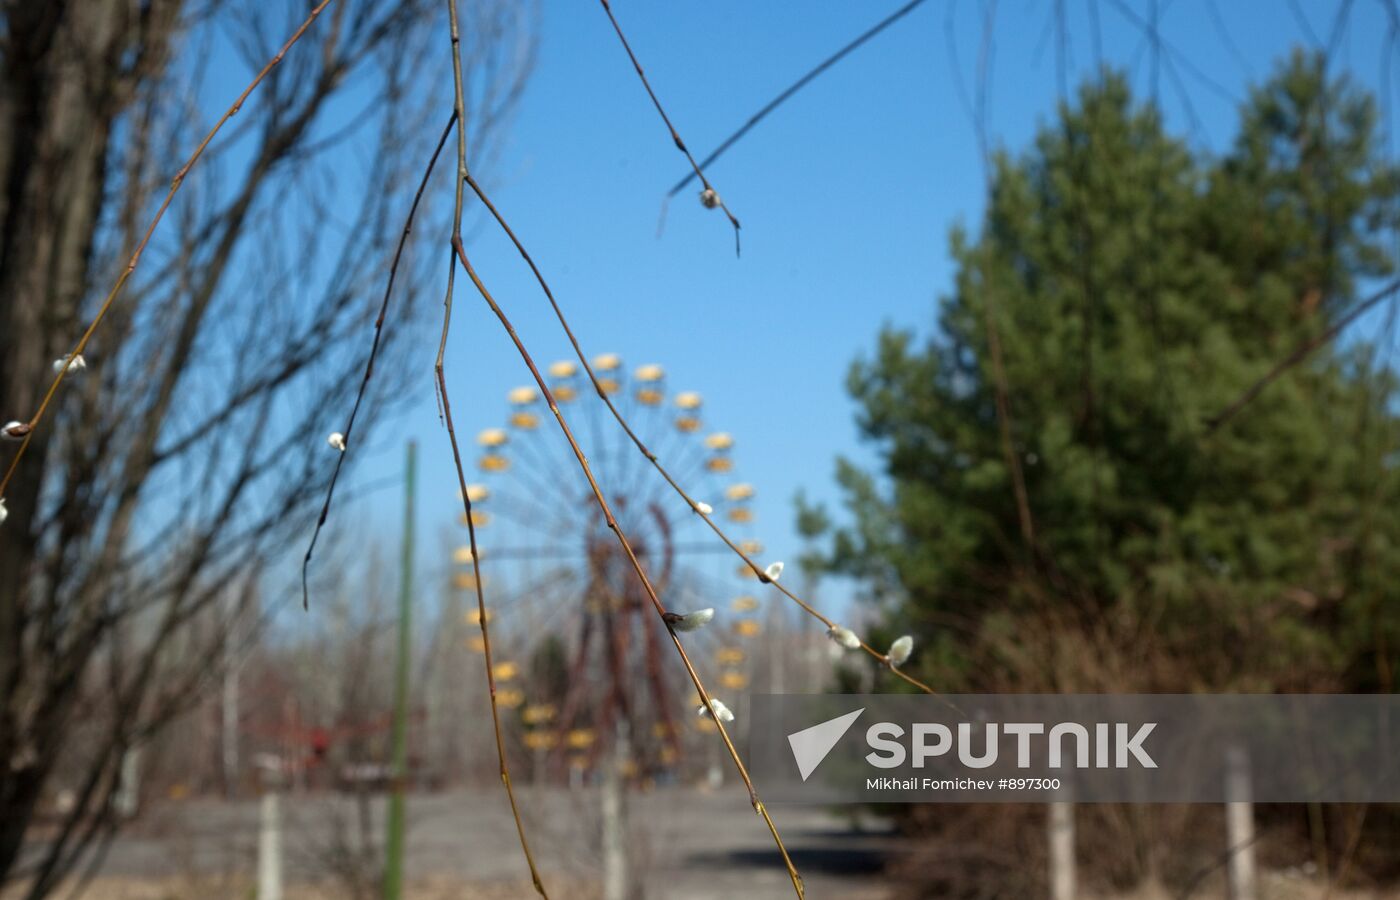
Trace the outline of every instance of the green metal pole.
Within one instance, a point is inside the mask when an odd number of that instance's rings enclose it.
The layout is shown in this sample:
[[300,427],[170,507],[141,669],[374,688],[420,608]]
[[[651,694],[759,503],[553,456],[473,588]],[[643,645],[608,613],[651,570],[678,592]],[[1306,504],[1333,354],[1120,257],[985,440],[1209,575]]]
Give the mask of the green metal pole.
[[407,446],[405,481],[405,502],[402,547],[398,643],[392,740],[392,792],[388,804],[384,894],[385,900],[401,900],[403,889],[405,826],[405,786],[407,779],[407,735],[411,641],[412,576],[414,559],[414,523],[416,480],[416,442],[410,441]]

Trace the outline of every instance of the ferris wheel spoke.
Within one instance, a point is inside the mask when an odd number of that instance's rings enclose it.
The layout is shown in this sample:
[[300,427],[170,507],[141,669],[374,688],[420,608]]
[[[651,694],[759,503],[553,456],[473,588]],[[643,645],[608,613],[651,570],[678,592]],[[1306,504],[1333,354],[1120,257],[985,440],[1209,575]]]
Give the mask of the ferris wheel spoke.
[[[577,483],[570,473],[561,478],[551,480],[549,476],[519,468],[514,476],[528,498],[528,504],[545,513],[543,519],[534,526],[538,529],[543,522],[559,522],[562,527],[574,527],[589,514],[586,503],[581,507],[570,493]],[[523,504],[524,498],[518,498]]]
[[[529,580],[523,586],[501,590],[493,590],[487,604],[495,612],[503,612],[519,607],[524,601],[520,599],[530,592],[536,592],[548,587],[555,583],[560,583],[572,576],[572,570],[566,567],[556,567],[543,575]],[[483,555],[480,570],[484,579],[494,579],[498,577],[498,570],[490,563],[495,557],[494,551],[488,554],[484,548],[480,548]],[[476,611],[473,607],[467,607],[467,615],[474,615]],[[461,574],[472,575],[472,569],[468,568]]]
[[[614,483],[621,486],[626,466],[631,454],[630,440],[621,426],[608,429],[611,433],[611,448],[609,452],[613,457],[610,467]],[[619,398],[613,402],[623,413],[624,420],[632,421],[635,413],[635,404],[633,400],[633,389],[619,376]]]
[[551,485],[572,485],[579,476],[565,464],[567,446],[561,441],[556,439],[553,431],[534,429],[524,434],[522,444],[533,456],[539,470]]
[[562,546],[521,546],[491,547],[488,553],[483,549],[483,559],[500,560],[532,559],[547,560],[569,559],[586,560],[586,552],[581,548],[567,549]]
[[629,478],[622,486],[623,495],[633,498],[631,502],[640,516],[649,517],[656,515],[658,511],[664,516],[669,524],[674,524],[674,520],[667,513],[666,504],[659,502],[662,498],[655,483],[649,484],[647,480],[647,470],[634,469],[629,474]]
[[[600,464],[607,455],[604,440],[605,431],[602,426],[602,400],[592,391],[584,391],[582,397],[585,411],[584,418],[587,430],[587,453]],[[615,358],[615,354],[603,354],[593,361],[601,374],[602,382],[605,388],[611,383],[616,384],[616,379],[612,374],[618,367],[617,363],[609,367],[597,366],[608,357]]]
[[533,483],[533,490],[538,491],[543,497],[559,493],[565,486],[573,483],[577,476],[565,469],[561,468],[557,462],[551,462],[549,455],[545,449],[539,446],[540,439],[527,432],[531,436],[524,436],[515,443],[519,452],[515,457],[523,464],[519,467],[522,472],[528,471]]
[[[537,492],[524,496],[495,488],[488,504],[483,504],[483,508],[488,508],[502,512],[504,516],[533,530],[539,530],[541,523],[559,519],[558,511],[544,505],[537,497]],[[557,526],[556,530],[562,531],[562,526]],[[529,488],[530,484],[521,486]]]
[[565,476],[569,471],[563,461],[564,455],[550,452],[550,441],[554,433],[552,429],[540,427],[542,416],[536,410],[542,396],[534,386],[520,386],[509,391],[507,396],[513,410],[507,420],[509,428],[499,430],[502,435],[515,435],[507,441],[519,449],[517,457],[522,463],[530,465],[549,485],[567,483]]
[[[638,433],[666,433],[660,428],[664,419],[660,411],[666,395],[664,377],[658,366],[651,380],[640,380],[627,399],[632,409],[626,415],[626,420],[642,424],[635,426],[646,430]],[[630,437],[619,426],[619,452],[625,461],[626,481],[635,487],[645,483],[646,476],[653,471],[643,455],[637,452]],[[647,392],[648,401],[643,401],[643,392]],[[638,405],[643,408],[639,412]]]
[[707,598],[707,603],[721,606],[729,602],[733,595],[739,590],[739,586],[698,570],[688,573],[699,582],[695,589],[703,596]]
[[[511,656],[528,654],[536,643],[532,635],[538,633],[538,625],[546,616],[538,607],[554,605],[555,600],[568,600],[574,595],[566,589],[577,574],[573,569],[560,568],[519,588],[506,592],[503,599],[499,594],[488,610],[493,629],[493,645],[500,641],[504,652],[500,657],[504,662]],[[469,609],[464,613],[473,627],[477,624],[476,609]]]
[[[689,493],[694,490],[701,474],[709,474],[706,465],[708,458],[703,454],[697,454],[691,453],[688,458],[680,461],[671,469],[678,484]],[[697,497],[692,493],[696,500],[702,499],[715,505],[715,499]]]
[[[683,430],[673,421],[660,438],[654,451],[661,458],[670,459],[672,454],[684,449],[689,446],[693,448],[695,442],[686,440],[687,435],[692,433]],[[696,427],[700,427],[698,421]]]
[[498,606],[504,611],[523,614],[530,612],[543,600],[551,597],[551,591],[557,588],[562,589],[575,579],[577,574],[576,569],[569,567],[559,567],[507,594],[507,600],[498,602]]
[[544,523],[555,522],[555,528],[548,534],[565,535],[570,533],[566,523],[560,522],[559,511],[553,511],[533,501],[502,494],[492,498],[494,502],[491,507],[491,511],[535,534],[540,534]]
[[677,457],[668,468],[674,473],[678,473],[677,480],[683,487],[694,482],[698,470],[707,474],[715,474],[709,465],[711,459],[720,458],[706,442],[715,436],[713,434],[704,441],[691,441],[684,445]]
[[[553,496],[558,493],[560,482],[550,480],[547,474],[536,472],[534,468],[521,465],[514,465],[514,472],[511,477],[521,482],[521,486],[528,490],[533,497],[544,497]],[[517,460],[521,458],[517,456]]]
[[674,551],[679,554],[683,553],[690,555],[712,554],[719,556],[731,554],[733,552],[717,538],[710,541],[699,541],[674,544]]

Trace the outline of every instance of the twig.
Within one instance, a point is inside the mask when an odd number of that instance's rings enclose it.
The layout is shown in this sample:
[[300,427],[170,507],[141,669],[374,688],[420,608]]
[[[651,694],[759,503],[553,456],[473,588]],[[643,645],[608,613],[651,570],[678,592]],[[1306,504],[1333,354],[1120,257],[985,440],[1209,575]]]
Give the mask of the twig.
[[[489,701],[499,765],[499,773],[508,797],[518,836],[536,892],[546,900],[548,895],[531,850],[512,785],[498,703],[488,622],[489,617],[486,605],[470,497],[452,416],[445,374],[444,358],[451,319],[455,269],[449,255],[449,276],[444,302],[442,331],[434,367],[443,420],[448,435],[464,507],[478,610],[478,622],[482,637]],[[452,233],[453,247],[459,248],[464,195],[462,182],[466,172],[466,127],[465,95],[461,62],[457,0],[446,0],[449,14],[454,90],[454,117],[459,123],[457,130],[457,168]]]
[[1303,361],[1315,350],[1334,339],[1342,331],[1375,306],[1392,296],[1400,287],[1400,279],[1396,279],[1357,305],[1354,309],[1318,335],[1301,343],[1288,355],[1226,407],[1207,420],[1206,435],[1211,434],[1235,415],[1246,405],[1254,399],[1270,384],[1290,369]]
[[[472,175],[468,173],[465,180],[477,197],[490,212],[527,264],[548,300],[594,390],[631,441],[676,493],[753,572],[760,582],[768,583],[829,629],[837,624],[779,582],[770,579],[763,568],[747,554],[715,521],[710,514],[702,512],[697,503],[661,462],[658,456],[645,445],[614,403],[596,375],[566,317],[536,263],[500,212]],[[928,694],[938,696],[938,691],[890,664],[888,656],[861,640],[861,648],[904,681]]]
[[[1138,28],[1147,38],[1160,46],[1160,51],[1164,51],[1163,60],[1168,68],[1168,73],[1175,78],[1174,58],[1179,61],[1182,67],[1205,87],[1222,99],[1232,104],[1239,104],[1239,100],[1228,88],[1207,74],[1176,47],[1161,37],[1160,32],[1155,25],[1136,11],[1124,0],[1109,0],[1111,6]],[[1188,96],[1184,89],[1178,82],[1178,88],[1182,90],[1183,101]]]
[[391,263],[387,282],[376,322],[374,335],[361,384],[359,388],[343,433],[347,449],[340,453],[329,484],[324,503],[303,561],[302,570],[303,602],[304,609],[309,608],[308,570],[319,536],[328,517],[334,494],[349,448],[353,446],[352,435],[355,422],[373,374],[375,361],[379,350],[390,299],[401,258],[407,243],[420,202],[441,153],[457,119],[454,110],[433,153],[416,191]]
[[[766,104],[740,127],[723,141],[700,162],[698,168],[707,168],[772,112],[815,79],[855,50],[922,4],[926,0],[911,0],[811,69]],[[675,196],[697,177],[699,171],[694,171],[677,182],[667,193],[668,198]]]
[[[548,385],[507,317],[478,276],[466,254],[459,235],[454,235],[453,243],[458,259],[481,295],[503,326],[532,375],[574,454],[605,519],[608,528],[614,533],[653,606],[663,621],[667,621],[667,611],[597,483],[587,459],[573,435]],[[713,720],[735,766],[749,793],[751,805],[764,820],[781,854],[798,897],[805,897],[803,882],[794,865],[771,817],[761,800],[742,760],[719,716],[714,716]],[[679,638],[667,623],[667,630],[705,709],[713,709],[711,699]]]
[[683,153],[690,164],[695,177],[699,178],[706,192],[714,198],[714,202],[726,215],[734,230],[736,251],[736,257],[740,252],[740,222],[731,211],[706,177],[671,121],[660,101],[650,84],[638,59],[633,51],[610,6],[610,0],[599,0],[605,11],[648,95],[667,128],[676,147]]
[[1013,492],[1016,503],[1021,534],[1028,553],[1034,558],[1036,551],[1035,529],[1024,476],[1019,456],[1015,450],[1012,434],[1012,420],[1009,391],[998,324],[996,320],[996,306],[992,291],[987,291],[984,297],[984,309],[990,358],[992,363],[995,403],[1001,447],[1011,473]]
[[332,0],[320,0],[300,26],[260,71],[215,124],[174,177],[169,190],[124,269],[100,306],[92,321],[69,353],[32,417],[27,421],[23,438],[0,481],[0,498],[4,494],[38,427],[73,362],[85,349],[91,338],[113,305],[116,298],[136,267],[155,231],[186,177],[223,126],[240,111],[242,105],[263,80],[282,60],[290,48],[301,38]]

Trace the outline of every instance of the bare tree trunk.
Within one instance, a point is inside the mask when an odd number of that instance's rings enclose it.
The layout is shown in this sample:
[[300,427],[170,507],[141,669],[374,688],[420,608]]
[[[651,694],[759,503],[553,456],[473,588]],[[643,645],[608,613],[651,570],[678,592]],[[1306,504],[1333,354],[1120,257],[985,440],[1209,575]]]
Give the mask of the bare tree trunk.
[[[163,66],[181,3],[177,0],[133,4],[123,0],[50,0],[40,3],[12,0],[3,7],[8,32],[0,61],[0,419],[21,418],[31,410],[51,374],[49,363],[65,351],[60,342],[70,337],[88,281],[92,250],[107,181],[107,153],[112,126],[132,98],[135,83]],[[9,520],[0,537],[0,659],[0,811],[0,874],[11,867],[53,756],[51,742],[71,713],[76,683],[56,685],[55,702],[44,706],[41,721],[26,721],[21,706],[32,700],[21,687],[25,634],[33,603],[26,578],[35,559],[39,531],[32,524],[36,516],[48,443],[47,433],[40,431],[5,494]]]

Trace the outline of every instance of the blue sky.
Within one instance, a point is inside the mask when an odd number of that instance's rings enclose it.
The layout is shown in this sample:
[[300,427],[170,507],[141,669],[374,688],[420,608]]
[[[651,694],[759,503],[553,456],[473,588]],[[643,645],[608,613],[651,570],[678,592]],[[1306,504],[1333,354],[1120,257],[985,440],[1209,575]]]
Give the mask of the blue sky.
[[[741,477],[757,486],[757,530],[773,559],[797,556],[792,500],[797,491],[839,507],[831,474],[838,453],[872,464],[872,451],[858,442],[842,380],[853,358],[870,349],[882,324],[931,329],[936,300],[952,280],[946,233],[959,221],[975,228],[982,208],[983,176],[973,127],[958,93],[956,71],[973,90],[986,4],[931,0],[807,88],[722,158],[707,174],[744,224],[742,259],[722,214],[702,209],[691,189],[675,199],[658,238],[661,197],[686,172],[596,1],[549,2],[542,6],[539,62],[492,180],[496,200],[542,266],[587,352],[616,351],[630,368],[652,361],[666,366],[670,389],[703,392],[707,425],[734,433]],[[681,133],[699,157],[805,70],[902,3],[892,2],[615,2],[615,11]],[[1203,150],[1222,150],[1233,137],[1237,104],[1290,46],[1328,38],[1337,4],[1218,1],[1218,23],[1206,0],[1158,3],[1164,47],[1157,85],[1170,128]],[[1003,0],[996,6],[989,118],[993,142],[1019,151],[1054,111],[1061,71],[1051,3]],[[529,380],[527,371],[467,284],[459,297],[448,359],[459,431],[466,439],[506,418],[506,391]],[[1148,0],[1066,0],[1065,79],[1072,89],[1102,61],[1125,70],[1144,97],[1153,85],[1152,49],[1139,22],[1151,17]],[[423,566],[440,548],[435,536],[459,511],[446,436],[438,423],[428,353],[397,435],[421,443]],[[490,229],[477,228],[468,250],[541,364],[570,355],[544,300],[518,258]],[[1387,21],[1380,2],[1357,2],[1335,59],[1361,83],[1376,88]],[[377,481],[399,470],[401,449],[381,444],[354,474],[357,484]],[[361,501],[386,524],[398,515],[399,499],[384,492]],[[850,599],[850,585],[829,585],[824,602],[838,609]]]

